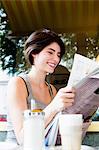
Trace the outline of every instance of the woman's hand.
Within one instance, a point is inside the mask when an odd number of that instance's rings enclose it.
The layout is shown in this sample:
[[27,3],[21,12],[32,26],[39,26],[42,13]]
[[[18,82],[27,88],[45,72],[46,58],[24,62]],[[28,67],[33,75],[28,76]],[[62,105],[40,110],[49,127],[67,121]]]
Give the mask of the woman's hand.
[[57,111],[58,112],[65,109],[66,108],[67,108],[73,105],[75,94],[75,90],[71,87],[66,86],[68,87],[61,88],[56,95],[51,103],[52,109]]
[[75,90],[73,88],[69,87],[64,87],[66,88],[61,88],[57,93],[56,95],[50,104],[43,110],[45,113],[45,129],[51,121],[55,116],[57,113],[65,109],[66,108],[67,108],[73,105],[75,94]]

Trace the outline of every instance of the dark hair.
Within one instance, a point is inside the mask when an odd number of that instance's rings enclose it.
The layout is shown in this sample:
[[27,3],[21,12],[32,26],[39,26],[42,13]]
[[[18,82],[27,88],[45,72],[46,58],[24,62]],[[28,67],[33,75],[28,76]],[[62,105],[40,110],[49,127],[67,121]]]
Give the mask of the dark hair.
[[63,42],[59,36],[54,32],[50,30],[46,29],[42,29],[37,31],[36,31],[31,34],[28,38],[25,43],[24,50],[24,54],[27,61],[32,65],[33,65],[34,61],[32,55],[33,54],[37,54],[41,52],[45,47],[54,42],[56,42],[60,47],[61,51],[60,56],[60,60],[63,55],[64,55],[65,51],[65,46]]

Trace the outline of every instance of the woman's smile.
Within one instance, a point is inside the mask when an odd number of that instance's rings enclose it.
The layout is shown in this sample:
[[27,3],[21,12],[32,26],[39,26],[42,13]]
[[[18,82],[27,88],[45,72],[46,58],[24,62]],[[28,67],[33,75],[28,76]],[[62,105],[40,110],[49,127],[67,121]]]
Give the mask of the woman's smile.
[[48,62],[48,64],[51,68],[56,69],[54,68],[58,65],[57,64],[52,62]]

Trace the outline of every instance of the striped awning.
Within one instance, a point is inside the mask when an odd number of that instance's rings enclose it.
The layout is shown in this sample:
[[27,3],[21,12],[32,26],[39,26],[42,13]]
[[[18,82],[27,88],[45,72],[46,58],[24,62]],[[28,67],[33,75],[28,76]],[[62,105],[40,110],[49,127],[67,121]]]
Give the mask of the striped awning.
[[96,32],[99,25],[99,0],[2,0],[2,2],[7,14],[10,21],[11,28],[13,32],[14,35],[26,35],[35,30],[41,28],[50,28],[59,33],[68,32],[86,32],[91,33]]

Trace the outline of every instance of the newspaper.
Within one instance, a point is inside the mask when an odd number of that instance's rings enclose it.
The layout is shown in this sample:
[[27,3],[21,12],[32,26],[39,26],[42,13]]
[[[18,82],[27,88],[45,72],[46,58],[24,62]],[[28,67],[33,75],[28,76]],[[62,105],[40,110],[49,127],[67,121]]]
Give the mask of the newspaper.
[[74,87],[76,90],[76,94],[75,101],[74,105],[64,110],[65,113],[79,113],[83,114],[84,118],[85,119],[90,118],[95,111],[96,111],[99,106],[99,94],[96,92],[99,91],[99,62],[97,62],[81,55],[79,54],[75,54],[74,59],[74,61],[71,73],[69,78],[68,85]]
[[[84,118],[85,119],[89,119],[97,109],[99,106],[99,62],[97,62],[79,54],[75,54],[74,58],[74,62],[73,65],[69,79],[68,84],[67,86],[71,86],[75,88],[76,89],[76,93],[75,102],[72,106],[64,110],[63,113],[78,113],[83,114]],[[55,145],[55,142],[57,138],[58,128],[58,117],[60,113],[59,113],[54,119],[48,126],[45,131],[46,142],[45,145]],[[53,140],[50,139],[52,138]]]

